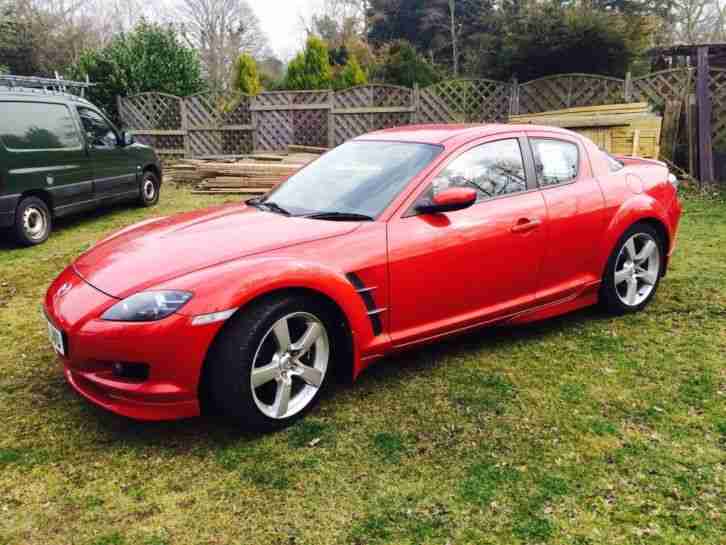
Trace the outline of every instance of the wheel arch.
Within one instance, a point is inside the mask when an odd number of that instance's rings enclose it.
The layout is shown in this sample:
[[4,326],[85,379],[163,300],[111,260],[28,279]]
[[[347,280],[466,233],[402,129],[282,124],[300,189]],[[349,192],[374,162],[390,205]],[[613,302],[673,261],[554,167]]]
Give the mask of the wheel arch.
[[23,200],[29,197],[34,197],[38,198],[44,202],[48,208],[51,216],[54,216],[54,202],[53,197],[51,193],[45,190],[41,189],[32,189],[24,192],[19,196],[16,206],[17,208]]
[[672,235],[668,227],[668,217],[664,208],[657,200],[647,195],[643,194],[626,201],[612,218],[606,229],[606,234],[599,264],[599,270],[604,274],[610,257],[615,249],[618,242],[626,231],[635,225],[641,223],[649,225],[655,229],[661,237],[664,248],[664,263],[662,275],[666,273],[668,261],[668,254],[671,247]]
[[156,177],[160,186],[162,183],[162,174],[159,166],[154,163],[147,163],[142,167],[142,172],[152,172]]
[[271,298],[294,295],[316,298],[334,318],[336,326],[332,333],[342,349],[341,359],[337,362],[334,371],[337,382],[347,384],[353,381],[359,366],[360,350],[351,320],[350,311],[332,295],[314,287],[302,285],[291,285],[266,290],[246,299],[237,309],[233,316],[220,327],[209,346],[201,367],[198,384],[198,396],[203,413],[214,412],[214,406],[211,399],[210,390],[210,374],[211,364],[209,359],[215,345],[231,322],[231,318],[244,312],[252,306],[259,304]]

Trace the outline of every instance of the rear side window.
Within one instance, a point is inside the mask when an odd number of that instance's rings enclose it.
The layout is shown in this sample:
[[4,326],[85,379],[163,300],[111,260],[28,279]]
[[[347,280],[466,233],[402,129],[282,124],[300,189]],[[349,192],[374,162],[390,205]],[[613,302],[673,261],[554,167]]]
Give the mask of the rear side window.
[[0,102],[0,138],[7,149],[13,151],[31,151],[81,148],[82,144],[79,134],[68,107],[61,104],[50,104],[31,102]]
[[578,146],[572,142],[555,139],[541,139],[531,138],[530,142],[533,150],[537,180],[540,187],[545,187],[574,181],[577,177],[579,165],[579,155]]

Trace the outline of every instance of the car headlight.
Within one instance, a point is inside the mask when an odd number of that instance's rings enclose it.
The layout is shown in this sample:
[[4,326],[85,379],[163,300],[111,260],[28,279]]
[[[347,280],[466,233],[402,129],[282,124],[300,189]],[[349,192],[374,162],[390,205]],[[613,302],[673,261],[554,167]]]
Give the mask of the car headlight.
[[181,291],[150,291],[139,293],[131,296],[114,305],[102,315],[102,319],[110,321],[143,322],[160,320],[178,311],[192,298],[192,293]]

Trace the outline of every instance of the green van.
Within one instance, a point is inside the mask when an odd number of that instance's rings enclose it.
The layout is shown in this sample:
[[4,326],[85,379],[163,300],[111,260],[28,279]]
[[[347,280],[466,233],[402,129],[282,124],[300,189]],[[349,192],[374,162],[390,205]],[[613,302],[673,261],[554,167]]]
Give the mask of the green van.
[[122,201],[136,201],[143,206],[152,206],[158,202],[162,177],[162,165],[153,149],[135,142],[130,134],[121,132],[91,103],[74,95],[38,90],[0,89],[0,228],[11,228],[19,244],[30,246],[44,242],[51,233],[53,218],[90,210],[99,206]]

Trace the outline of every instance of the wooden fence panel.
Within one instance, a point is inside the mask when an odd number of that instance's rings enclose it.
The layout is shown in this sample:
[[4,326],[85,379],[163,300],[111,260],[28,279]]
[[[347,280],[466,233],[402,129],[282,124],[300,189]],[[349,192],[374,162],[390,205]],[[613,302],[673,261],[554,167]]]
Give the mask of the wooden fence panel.
[[695,92],[695,70],[686,68],[680,68],[656,72],[632,79],[631,101],[640,102],[649,102],[658,106],[663,106],[667,100],[685,100],[689,92]]
[[709,88],[711,92],[712,100],[712,136],[714,148],[721,150],[722,153],[726,153],[726,69],[711,68],[709,72]]
[[581,106],[615,104],[625,101],[625,81],[617,78],[584,74],[563,74],[541,78],[519,85],[519,96],[517,113],[526,114]]
[[180,98],[175,96],[161,93],[143,93],[135,96],[125,98],[118,101],[119,114],[125,126],[131,130],[138,142],[148,145],[156,149],[161,157],[171,158],[185,155],[185,133],[182,126],[182,102]]
[[424,89],[420,92],[420,104],[418,112],[418,121],[425,123],[478,123],[500,121],[506,120],[509,114],[511,96],[513,84],[484,79],[472,80],[462,80],[443,81]]
[[351,88],[334,93],[332,117],[334,127],[332,133],[333,140],[332,145],[337,145],[362,134],[375,130],[414,123],[416,111],[415,104],[415,91],[409,88],[386,85],[375,84]]

